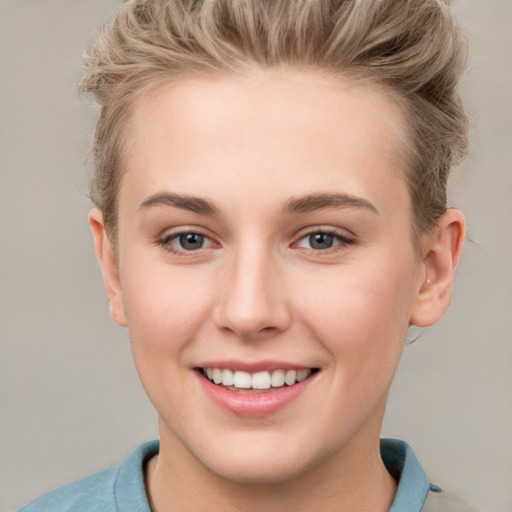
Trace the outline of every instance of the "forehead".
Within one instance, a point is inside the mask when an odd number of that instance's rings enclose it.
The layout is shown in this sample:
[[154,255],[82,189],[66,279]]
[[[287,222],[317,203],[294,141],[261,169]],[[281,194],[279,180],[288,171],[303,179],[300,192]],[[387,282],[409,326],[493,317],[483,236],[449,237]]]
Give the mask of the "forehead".
[[258,70],[242,76],[224,76],[192,77],[167,84],[140,98],[135,105],[130,124],[125,185],[140,193],[151,194],[168,187],[187,194],[191,185],[195,194],[208,195],[212,180],[223,182],[227,190],[236,188],[239,196],[244,189],[253,191],[265,186],[289,196],[332,187],[341,187],[347,192],[363,196],[376,192],[386,184],[388,191],[403,185],[401,160],[404,137],[403,121],[400,109],[391,97],[378,88],[311,72],[284,70]]

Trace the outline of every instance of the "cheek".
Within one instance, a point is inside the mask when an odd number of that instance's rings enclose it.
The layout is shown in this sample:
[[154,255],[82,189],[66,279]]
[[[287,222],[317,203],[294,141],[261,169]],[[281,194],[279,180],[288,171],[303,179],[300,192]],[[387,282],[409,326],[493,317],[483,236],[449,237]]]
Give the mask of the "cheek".
[[136,266],[136,259],[133,255],[125,261],[124,274],[122,278],[122,289],[134,362],[142,384],[150,400],[157,411],[164,411],[169,408],[180,417],[185,417],[189,412],[185,404],[180,398],[186,392],[185,385],[187,374],[190,370],[187,364],[188,349],[205,323],[210,308],[207,298],[212,295],[204,288],[209,280],[193,279],[186,271],[173,269],[168,265],[147,264],[143,266]]
[[303,312],[299,316],[307,322],[309,328],[326,347],[337,363],[347,360],[358,361],[356,366],[378,364],[383,357],[395,363],[399,357],[405,338],[413,299],[414,265],[410,260],[395,264],[385,265],[383,256],[374,266],[363,262],[332,269],[323,276],[318,277],[307,286],[310,292],[300,294],[298,307]]
[[211,308],[212,284],[210,280],[201,275],[200,271],[191,267],[176,268],[161,262],[155,262],[138,265],[136,255],[132,255],[126,262],[122,276],[122,291],[129,331],[135,358],[151,359],[156,368],[164,361],[160,357],[165,355],[172,364],[177,364],[181,352],[194,338],[208,316]]

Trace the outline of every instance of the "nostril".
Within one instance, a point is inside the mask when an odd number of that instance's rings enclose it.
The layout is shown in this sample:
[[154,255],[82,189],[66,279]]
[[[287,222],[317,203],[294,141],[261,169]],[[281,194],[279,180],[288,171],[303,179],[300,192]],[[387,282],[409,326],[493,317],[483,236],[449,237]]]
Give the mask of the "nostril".
[[232,317],[221,324],[220,327],[225,333],[233,335],[241,339],[251,340],[274,335],[283,330],[279,325],[269,325],[270,322],[266,322],[262,319],[252,318],[254,319],[244,318],[246,319]]

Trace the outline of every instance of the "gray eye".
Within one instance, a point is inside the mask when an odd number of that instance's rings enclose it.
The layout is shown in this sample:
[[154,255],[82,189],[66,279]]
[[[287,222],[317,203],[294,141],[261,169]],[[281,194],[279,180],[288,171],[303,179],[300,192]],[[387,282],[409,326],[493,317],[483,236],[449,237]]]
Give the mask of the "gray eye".
[[335,241],[335,236],[325,233],[316,233],[308,236],[307,239],[309,245],[312,249],[321,250],[329,249],[334,245]]
[[196,233],[189,233],[185,234],[182,234],[176,237],[177,240],[182,249],[189,251],[191,251],[203,248],[205,240],[205,238],[203,235]]
[[346,247],[355,243],[354,240],[335,232],[326,231],[318,230],[320,231],[309,233],[301,238],[296,245],[298,247],[319,252],[324,251],[340,249]]

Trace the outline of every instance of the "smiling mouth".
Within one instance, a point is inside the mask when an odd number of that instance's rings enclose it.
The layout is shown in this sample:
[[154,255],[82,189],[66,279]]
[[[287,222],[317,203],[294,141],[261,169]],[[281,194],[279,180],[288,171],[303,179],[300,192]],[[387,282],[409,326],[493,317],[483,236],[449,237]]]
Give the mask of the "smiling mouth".
[[278,369],[271,371],[263,371],[252,373],[244,371],[216,368],[198,368],[200,374],[214,384],[225,388],[229,390],[242,393],[271,391],[293,386],[298,383],[302,382],[318,371],[318,368],[302,369]]

